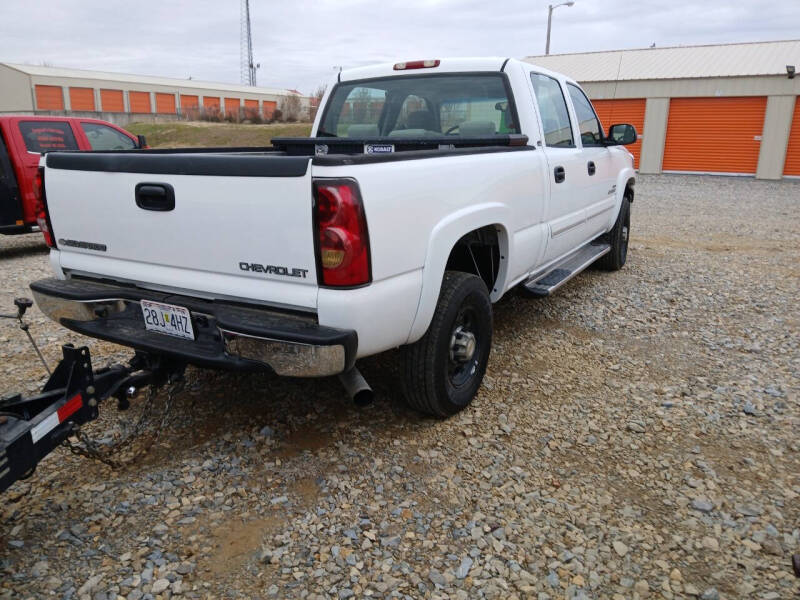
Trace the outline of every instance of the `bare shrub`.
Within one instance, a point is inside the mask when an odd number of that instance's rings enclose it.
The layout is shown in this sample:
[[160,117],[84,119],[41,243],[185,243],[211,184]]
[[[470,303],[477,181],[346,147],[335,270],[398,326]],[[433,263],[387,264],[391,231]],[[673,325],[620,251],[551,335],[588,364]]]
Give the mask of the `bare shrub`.
[[310,99],[309,120],[313,121],[316,117],[322,99],[325,93],[327,88],[327,84],[323,84],[318,86],[311,96]]
[[[288,122],[295,122],[299,120],[301,111],[301,103],[300,96],[295,94],[291,94],[281,98],[276,114],[279,110],[283,121]],[[277,117],[275,120],[279,120]]]

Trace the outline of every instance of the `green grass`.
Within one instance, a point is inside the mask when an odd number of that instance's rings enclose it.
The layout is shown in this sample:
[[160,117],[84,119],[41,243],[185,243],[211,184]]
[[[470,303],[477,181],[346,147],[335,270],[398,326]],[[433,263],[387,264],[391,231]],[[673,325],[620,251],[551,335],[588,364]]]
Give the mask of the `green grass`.
[[263,146],[270,145],[272,137],[304,137],[310,135],[311,123],[281,123],[260,125],[199,122],[170,122],[168,123],[131,123],[124,128],[135,135],[145,135],[149,146],[153,148]]

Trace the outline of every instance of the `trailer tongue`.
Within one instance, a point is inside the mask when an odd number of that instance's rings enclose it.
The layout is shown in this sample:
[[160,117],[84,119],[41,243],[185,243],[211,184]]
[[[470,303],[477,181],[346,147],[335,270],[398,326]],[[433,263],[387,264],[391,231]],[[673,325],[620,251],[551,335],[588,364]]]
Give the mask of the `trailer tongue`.
[[[130,390],[149,385],[158,387],[181,379],[185,364],[137,352],[128,365],[114,365],[93,371],[89,349],[85,347],[76,348],[69,344],[62,346],[63,357],[52,373],[40,393],[31,397],[24,397],[20,394],[0,399],[0,493],[17,481],[31,476],[39,462],[66,440],[71,435],[79,431],[81,425],[97,419],[101,402],[112,397],[116,398],[120,409],[127,409]],[[83,447],[70,445],[71,449],[113,465],[113,461],[106,458],[90,443]],[[27,334],[27,325],[21,320],[30,301],[20,299],[17,303],[18,315],[2,315],[20,320],[21,327]]]

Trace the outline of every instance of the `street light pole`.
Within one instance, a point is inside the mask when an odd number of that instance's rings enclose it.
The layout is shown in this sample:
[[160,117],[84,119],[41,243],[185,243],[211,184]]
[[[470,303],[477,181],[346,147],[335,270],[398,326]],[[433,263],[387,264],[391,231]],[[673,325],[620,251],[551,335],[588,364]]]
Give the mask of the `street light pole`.
[[545,55],[549,55],[550,47],[551,30],[552,22],[552,14],[554,9],[562,6],[566,6],[570,7],[574,5],[574,0],[569,1],[554,5],[548,5],[548,20],[547,27],[546,44],[546,48]]

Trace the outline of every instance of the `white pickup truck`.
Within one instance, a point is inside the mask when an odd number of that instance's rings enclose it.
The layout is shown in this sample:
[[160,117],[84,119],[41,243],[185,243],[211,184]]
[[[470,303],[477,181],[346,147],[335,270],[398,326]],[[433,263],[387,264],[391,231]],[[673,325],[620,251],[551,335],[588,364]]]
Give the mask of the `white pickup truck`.
[[356,401],[372,394],[355,366],[357,359],[401,347],[404,392],[411,407],[432,415],[448,416],[466,407],[477,392],[487,365],[492,339],[492,304],[518,284],[534,295],[546,295],[595,261],[610,271],[625,264],[635,175],[632,156],[623,146],[637,140],[631,125],[613,124],[606,134],[583,90],[571,79],[512,58],[424,60],[343,70],[325,94],[310,137],[277,139],[267,148],[161,150],[45,154],[41,161],[40,223],[51,248],[50,263],[57,276],[31,284],[39,309],[62,325],[83,334],[202,367],[271,370],[280,375],[303,377],[338,375]]

